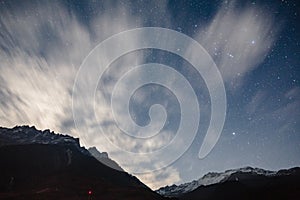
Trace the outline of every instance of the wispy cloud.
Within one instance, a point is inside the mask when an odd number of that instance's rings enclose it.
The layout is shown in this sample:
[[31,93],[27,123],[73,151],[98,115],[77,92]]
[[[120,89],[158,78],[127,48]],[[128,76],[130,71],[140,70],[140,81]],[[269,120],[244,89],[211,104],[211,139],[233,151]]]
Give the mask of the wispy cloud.
[[171,166],[168,167],[157,171],[155,171],[150,173],[140,174],[139,177],[140,180],[145,183],[151,188],[155,190],[160,188],[160,187],[172,184],[176,184],[180,182],[181,178],[180,179],[179,171],[175,168]]
[[[77,130],[74,125],[72,111],[72,91],[76,73],[83,59],[97,43],[116,33],[137,27],[141,27],[143,19],[130,13],[127,5],[120,6],[109,2],[103,5],[104,9],[89,22],[89,26],[82,24],[73,11],[68,11],[61,3],[55,3],[24,5],[24,10],[18,7],[1,12],[1,51],[0,56],[1,61],[0,72],[1,90],[0,88],[1,100],[0,118],[2,126],[13,126],[19,124],[30,124],[42,129],[48,128],[60,132],[67,132],[82,138],[82,142],[87,146],[96,145],[99,149],[108,151],[114,159],[122,161],[118,152],[111,151],[110,145],[106,145],[99,135],[98,123],[88,119],[81,119],[81,123],[77,123]],[[120,138],[121,133],[110,120],[110,107],[104,107],[99,101],[95,111],[101,118],[102,125],[110,132],[110,137],[112,141],[118,142],[129,150],[153,149],[162,145],[166,139],[169,140],[168,131],[154,140],[149,140],[143,146],[138,146],[136,142],[125,138]],[[123,59],[122,65],[131,64],[133,59],[136,63],[142,63],[140,57],[130,57]],[[148,15],[158,12],[163,12],[167,4],[160,2],[155,12],[148,13]],[[83,98],[80,107],[76,107],[77,112],[85,113],[85,99]],[[120,71],[117,69],[109,74],[111,79],[117,79]],[[131,172],[131,168],[139,166],[139,160],[131,161],[134,166],[128,164],[127,169]],[[146,180],[151,180],[153,185],[157,177],[148,174]],[[123,45],[128,45],[137,41],[124,41]],[[87,113],[83,115],[93,117],[93,113]],[[106,59],[104,54],[98,59]],[[168,172],[164,177],[171,176]],[[167,23],[166,17],[162,22]],[[157,181],[157,187],[161,181]]]
[[256,124],[273,124],[274,130],[273,129],[274,134],[277,133],[284,132],[287,128],[291,129],[297,125],[297,120],[299,119],[300,97],[300,88],[296,86],[282,93],[274,94],[265,89],[259,90],[253,95],[252,99],[245,107],[245,111],[249,116],[253,122],[250,123],[252,126]]
[[201,30],[196,37],[197,39],[204,47],[214,59],[221,72],[223,78],[229,89],[238,89],[243,82],[243,78],[247,73],[256,68],[264,59],[268,54],[277,38],[278,33],[280,30],[281,26],[280,22],[276,22],[274,18],[269,12],[258,5],[248,4],[242,6],[236,1],[224,1],[216,14],[206,28]]

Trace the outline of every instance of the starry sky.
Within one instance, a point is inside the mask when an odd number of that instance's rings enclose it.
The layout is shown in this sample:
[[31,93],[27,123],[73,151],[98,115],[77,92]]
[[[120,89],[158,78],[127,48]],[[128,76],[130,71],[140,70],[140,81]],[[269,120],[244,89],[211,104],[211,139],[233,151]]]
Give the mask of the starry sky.
[[[276,170],[300,165],[300,60],[300,6],[299,2],[286,0],[266,1],[201,1],[82,1],[69,0],[63,1],[7,1],[1,0],[0,8],[0,126],[12,127],[16,125],[29,124],[41,129],[50,129],[57,132],[70,134],[81,139],[81,144],[85,146],[96,146],[101,151],[107,151],[111,157],[153,189],[166,185],[182,183],[196,179],[211,171],[218,171],[247,166]],[[160,104],[166,109],[167,121],[163,128],[163,134],[146,142],[134,142],[123,137],[121,132],[116,127],[110,115],[110,107],[100,103],[111,96],[113,87],[121,76],[133,66],[154,62],[170,66],[183,75],[188,80],[195,92],[201,113],[198,132],[191,146],[173,163],[159,170],[141,174],[134,173],[137,169],[155,165],[154,160],[127,159],[121,152],[104,142],[103,135],[99,134],[99,125],[109,135],[112,142],[128,151],[135,152],[146,152],[158,149],[169,142],[176,134],[180,120],[180,105],[174,93],[166,88],[156,84],[150,84],[136,90],[131,99],[129,110],[132,118],[139,126],[145,126],[149,121],[148,111],[152,104]],[[73,88],[77,73],[85,57],[102,41],[115,34],[138,27],[161,27],[171,29],[187,35],[201,44],[213,60],[220,71],[225,86],[227,101],[226,119],[220,138],[210,153],[203,159],[198,159],[198,153],[209,124],[211,112],[211,100],[204,80],[191,64],[177,55],[159,49],[147,49],[134,51],[120,57],[107,69],[97,85],[97,100],[94,111],[98,120],[92,120],[93,114],[86,109],[89,96],[84,95],[89,88],[88,79],[82,89],[82,100],[76,103],[72,102]],[[73,114],[75,110],[82,117],[75,125]],[[119,45],[129,45],[137,41],[122,41]],[[148,74],[139,74],[134,78],[142,78]],[[99,56],[100,60],[105,58],[108,53]],[[198,52],[190,52],[196,56]]]

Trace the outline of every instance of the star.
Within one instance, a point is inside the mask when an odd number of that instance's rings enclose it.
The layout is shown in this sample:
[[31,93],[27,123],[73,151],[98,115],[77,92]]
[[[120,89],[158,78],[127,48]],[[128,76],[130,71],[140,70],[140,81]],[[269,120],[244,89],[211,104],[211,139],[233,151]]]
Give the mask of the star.
[[229,53],[227,54],[230,58],[234,58],[235,57],[231,54]]

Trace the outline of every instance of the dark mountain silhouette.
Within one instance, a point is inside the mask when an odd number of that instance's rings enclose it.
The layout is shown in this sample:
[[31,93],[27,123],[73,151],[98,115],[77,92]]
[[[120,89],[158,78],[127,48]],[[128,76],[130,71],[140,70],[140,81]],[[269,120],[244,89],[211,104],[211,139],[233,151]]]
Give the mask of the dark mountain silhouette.
[[10,129],[4,128],[0,128],[0,157],[1,161],[0,170],[0,199],[163,199],[158,194],[152,191],[135,177],[125,172],[115,170],[103,164],[97,160],[85,149],[79,146],[79,140],[68,136],[55,134],[48,131],[38,131],[33,127],[23,126]]
[[[113,199],[142,199],[146,200],[163,199],[171,199],[158,195],[168,196],[174,199],[204,200],[227,199],[244,199],[248,200],[253,199],[257,200],[264,199],[300,199],[300,168],[295,168],[277,171],[278,172],[249,167],[228,170],[221,173],[210,172],[199,179],[192,182],[179,185],[167,186],[160,189],[155,193],[135,177],[125,172],[116,162],[109,158],[107,153],[103,152],[100,153],[96,148],[85,149],[79,145],[79,139],[66,135],[56,134],[48,130],[42,131],[37,130],[33,127],[25,126],[18,126],[11,129],[7,128],[0,128],[0,157],[1,161],[0,170],[0,199],[104,199],[108,200]],[[112,169],[106,165],[112,166],[118,170]]]
[[[285,170],[279,170],[278,172],[274,172],[256,168],[247,167],[233,170],[228,170],[222,173],[209,173],[197,181],[183,184],[178,186],[174,185],[165,187],[158,190],[159,193],[168,196],[172,196],[179,199],[198,200],[208,200],[231,199],[256,200],[275,199],[300,199],[300,168],[298,167]],[[217,180],[219,181],[212,184],[203,185],[199,185],[195,189],[194,185],[197,183],[206,183],[203,181],[208,179]]]

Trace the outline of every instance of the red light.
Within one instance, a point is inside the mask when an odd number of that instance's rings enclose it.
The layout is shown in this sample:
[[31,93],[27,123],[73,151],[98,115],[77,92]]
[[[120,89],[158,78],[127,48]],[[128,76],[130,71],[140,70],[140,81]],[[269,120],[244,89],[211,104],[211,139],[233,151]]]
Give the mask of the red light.
[[90,189],[88,192],[88,195],[91,195],[92,193],[92,191]]

